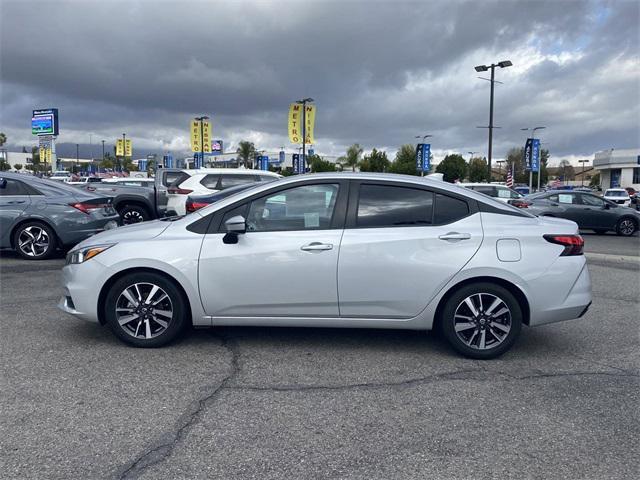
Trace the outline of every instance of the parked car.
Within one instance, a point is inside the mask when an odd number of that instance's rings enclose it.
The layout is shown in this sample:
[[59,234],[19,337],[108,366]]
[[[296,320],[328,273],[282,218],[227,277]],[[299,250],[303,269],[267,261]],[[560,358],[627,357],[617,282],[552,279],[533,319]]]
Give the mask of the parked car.
[[188,170],[180,170],[183,174],[170,185],[167,190],[167,210],[173,211],[180,215],[186,214],[186,202],[188,195],[192,194],[197,195],[210,194],[237,185],[256,182],[267,182],[276,180],[282,176],[272,172],[259,170],[241,169],[214,169],[204,168],[206,169]]
[[99,177],[93,176],[84,176],[78,178],[74,180],[67,181],[66,183],[70,185],[85,185],[89,183],[98,183],[102,181],[103,180]]
[[531,192],[528,186],[517,186],[513,188],[513,190],[522,195],[527,195],[531,193]]
[[63,272],[64,292],[58,307],[81,319],[108,325],[116,336],[133,347],[157,347],[175,340],[187,326],[238,325],[431,329],[439,326],[450,343],[459,353],[474,358],[491,358],[508,351],[518,336],[522,325],[535,326],[583,316],[592,301],[590,279],[583,253],[583,242],[575,223],[562,219],[537,217],[469,189],[424,177],[346,172],[295,176],[247,189],[186,216],[124,227],[84,242],[69,252]]
[[602,235],[608,231],[614,231],[619,235],[628,236],[632,235],[638,230],[640,223],[640,214],[635,210],[623,207],[590,193],[571,191],[549,191],[544,193],[530,195],[525,198],[529,212],[538,215],[565,218],[576,222],[581,229],[593,230]]
[[620,188],[612,188],[606,190],[602,198],[611,202],[622,205],[629,202],[630,196],[626,189]]
[[71,173],[67,171],[61,170],[63,171],[56,171],[48,178],[51,180],[57,181],[61,181],[65,183],[72,181],[73,181],[73,177]]
[[94,234],[118,226],[118,215],[111,204],[111,198],[84,192],[61,182],[55,182],[28,175],[5,173],[0,173],[0,248],[12,248],[22,257],[31,260],[48,259],[59,247],[64,248],[72,246]]
[[[78,187],[86,191],[111,197],[113,206],[120,216],[123,225],[127,225],[146,221],[159,218],[163,216],[165,212],[158,207],[158,195],[154,182],[145,182],[145,186],[140,186],[130,185],[125,182],[102,182],[88,184]],[[135,179],[130,182],[135,184],[139,179]]]
[[235,194],[261,184],[261,182],[253,182],[255,183],[250,183],[238,185],[210,194],[202,195],[188,195],[186,203],[186,212],[190,213]]
[[499,184],[477,183],[460,183],[461,186],[484,194],[506,203],[513,204],[516,206],[520,206],[524,196],[520,193],[508,187]]
[[115,178],[106,178],[102,180],[102,183],[122,185],[132,186],[149,187],[154,187],[155,179],[151,178],[133,177],[117,177]]

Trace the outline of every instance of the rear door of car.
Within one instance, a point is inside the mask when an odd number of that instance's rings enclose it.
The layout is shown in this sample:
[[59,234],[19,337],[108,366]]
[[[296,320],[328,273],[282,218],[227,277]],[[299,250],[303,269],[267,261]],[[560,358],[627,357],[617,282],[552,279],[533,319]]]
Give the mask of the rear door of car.
[[2,177],[0,173],[0,245],[7,246],[10,244],[10,233],[16,223],[20,218],[31,203],[29,187],[22,182],[14,179]]
[[579,225],[583,228],[593,228],[612,229],[614,228],[618,217],[616,213],[612,211],[612,207],[608,208],[606,201],[594,195],[582,193],[578,195],[580,199],[580,218]]
[[345,317],[388,318],[410,318],[418,315],[442,288],[475,255],[484,237],[476,202],[460,195],[415,184],[392,182],[352,181],[346,226],[342,239],[338,264],[338,285],[340,316]]

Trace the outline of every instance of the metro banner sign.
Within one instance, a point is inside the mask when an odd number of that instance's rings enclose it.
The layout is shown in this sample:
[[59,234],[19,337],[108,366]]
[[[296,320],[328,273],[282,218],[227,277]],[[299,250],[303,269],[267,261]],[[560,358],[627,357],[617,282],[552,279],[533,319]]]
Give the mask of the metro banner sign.
[[[296,144],[303,144],[302,137],[303,133],[302,122],[302,105],[297,103],[290,104],[288,119],[288,134],[290,142]],[[310,144],[315,143],[314,134],[316,108],[315,105],[307,105],[305,109],[306,135],[306,141],[303,143]]]
[[123,157],[132,157],[132,146],[131,139],[126,139],[123,144],[123,139],[116,139],[116,156]]
[[210,122],[205,120],[202,121],[202,129],[200,125],[201,121],[195,119],[190,122],[190,128],[191,136],[190,134],[192,152],[197,153],[203,152],[204,153],[211,153],[211,137],[212,131]]

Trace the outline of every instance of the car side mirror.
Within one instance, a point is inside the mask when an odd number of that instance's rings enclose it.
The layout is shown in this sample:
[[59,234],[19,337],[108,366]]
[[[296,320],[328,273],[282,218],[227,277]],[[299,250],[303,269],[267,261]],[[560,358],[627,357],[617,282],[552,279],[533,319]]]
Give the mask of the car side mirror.
[[223,238],[223,242],[226,244],[234,244],[238,243],[238,234],[246,234],[246,221],[244,217],[240,215],[237,215],[225,221],[225,228],[227,232]]
[[7,182],[5,178],[0,178],[0,189],[2,189],[6,188]]
[[608,210],[612,207],[607,203],[605,203],[603,209]]

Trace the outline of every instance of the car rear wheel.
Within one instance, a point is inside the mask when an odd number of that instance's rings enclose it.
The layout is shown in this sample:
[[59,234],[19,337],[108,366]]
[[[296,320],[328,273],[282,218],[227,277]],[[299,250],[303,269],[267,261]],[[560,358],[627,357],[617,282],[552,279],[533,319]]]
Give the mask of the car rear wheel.
[[119,208],[118,212],[122,220],[123,225],[126,225],[138,223],[146,221],[150,219],[150,216],[147,211],[143,207],[136,205],[125,205]]
[[40,222],[28,222],[19,226],[14,233],[14,244],[16,252],[24,259],[33,260],[41,260],[49,258],[55,251],[57,242],[55,234],[49,226]]
[[616,229],[616,234],[623,236],[630,236],[634,234],[638,227],[635,221],[631,218],[624,217],[619,220]]
[[104,317],[109,327],[118,338],[126,343],[138,347],[157,347],[165,345],[177,339],[188,324],[186,303],[180,291],[172,281],[159,274],[150,272],[129,274],[115,282],[108,292],[104,306]]
[[483,282],[468,285],[455,292],[447,301],[442,311],[441,326],[445,337],[454,349],[465,356],[476,359],[489,359],[497,357],[507,351],[513,344],[520,333],[522,322],[522,310],[518,302],[508,290],[498,285]]

